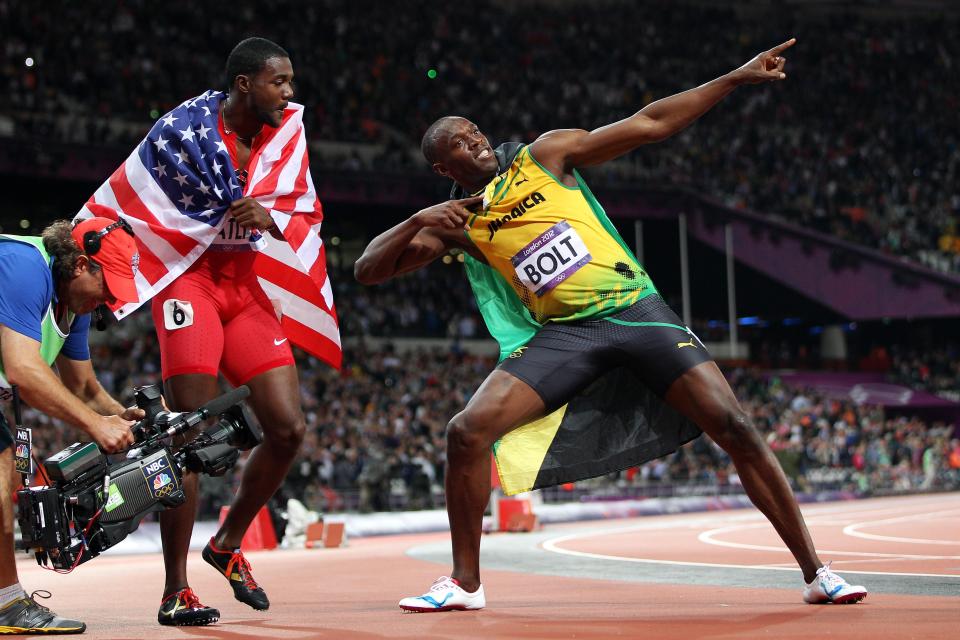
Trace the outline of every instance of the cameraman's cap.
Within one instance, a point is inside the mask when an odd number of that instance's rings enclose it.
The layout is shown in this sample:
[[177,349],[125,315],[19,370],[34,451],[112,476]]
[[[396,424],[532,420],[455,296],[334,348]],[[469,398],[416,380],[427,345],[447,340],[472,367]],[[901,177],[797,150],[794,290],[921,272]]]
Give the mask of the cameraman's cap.
[[[100,248],[86,255],[102,268],[106,285],[117,303],[109,305],[113,311],[129,302],[136,302],[139,298],[135,281],[135,275],[138,269],[140,256],[134,237],[123,228],[116,226],[100,237]],[[91,232],[99,233],[109,226],[115,224],[118,219],[99,216],[82,220],[72,229],[72,238],[86,254],[84,236]],[[118,216],[111,208],[89,203],[85,207],[95,213],[107,213]]]

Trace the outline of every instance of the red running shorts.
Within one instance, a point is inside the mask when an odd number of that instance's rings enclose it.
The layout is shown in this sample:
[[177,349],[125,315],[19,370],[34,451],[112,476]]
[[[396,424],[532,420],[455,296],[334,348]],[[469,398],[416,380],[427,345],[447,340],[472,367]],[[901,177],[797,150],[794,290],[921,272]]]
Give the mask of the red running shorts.
[[206,374],[214,376],[221,371],[231,385],[237,386],[270,369],[294,364],[292,350],[278,319],[278,313],[259,285],[253,267],[256,253],[208,250],[184,273],[152,300],[152,313],[160,346],[162,379],[185,374]]

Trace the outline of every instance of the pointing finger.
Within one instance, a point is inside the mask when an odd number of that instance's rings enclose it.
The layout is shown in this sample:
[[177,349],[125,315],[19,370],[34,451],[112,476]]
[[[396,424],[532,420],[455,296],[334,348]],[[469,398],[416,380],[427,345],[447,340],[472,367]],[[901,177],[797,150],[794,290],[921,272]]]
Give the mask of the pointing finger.
[[796,43],[796,38],[792,38],[787,41],[769,50],[769,53],[775,56],[779,55],[779,54],[792,46]]

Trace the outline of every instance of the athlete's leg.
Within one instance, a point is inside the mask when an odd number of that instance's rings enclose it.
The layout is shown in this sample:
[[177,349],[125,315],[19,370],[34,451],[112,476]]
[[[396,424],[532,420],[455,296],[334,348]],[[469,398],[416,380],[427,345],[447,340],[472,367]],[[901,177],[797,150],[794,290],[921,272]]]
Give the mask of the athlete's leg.
[[693,421],[730,455],[746,491],[751,500],[770,521],[799,564],[806,582],[811,582],[816,576],[818,569],[822,566],[788,481],[777,460],[740,405],[726,380],[714,362],[710,361],[698,365],[688,371],[670,385],[665,398],[670,405]]
[[305,431],[305,422],[300,406],[298,375],[295,366],[289,365],[267,370],[244,383],[250,388],[251,394],[248,400],[263,430],[264,441],[252,450],[243,468],[240,486],[229,512],[213,540],[218,549],[231,549],[239,547],[245,532],[255,516],[282,483],[301,445]]
[[479,552],[483,514],[490,497],[490,450],[495,441],[513,429],[545,413],[545,406],[540,396],[532,387],[510,374],[496,369],[486,379],[464,409],[451,420],[447,428],[447,459],[445,485],[448,517],[451,529],[454,568],[451,576],[468,592],[476,591],[480,584]]
[[[161,353],[161,364],[165,387],[164,394],[168,407],[175,411],[193,411],[218,395],[217,370],[223,348],[223,333],[218,301],[205,271],[201,269],[183,275],[152,301],[152,313]],[[192,473],[184,473],[183,490],[186,496],[186,502],[175,509],[163,511],[159,517],[166,575],[164,597],[188,586],[186,567],[187,555],[196,514],[199,477]]]
[[243,468],[241,483],[228,515],[213,540],[217,549],[231,549],[239,547],[248,526],[281,484],[298,452],[305,433],[305,421],[301,410],[299,381],[291,348],[271,303],[255,280],[241,280],[235,290],[242,310],[224,326],[224,348],[220,367],[227,379],[236,384],[246,384],[250,389],[249,403],[263,431],[264,441],[252,450]]
[[[164,597],[188,586],[186,563],[193,527],[197,514],[199,479],[197,473],[185,472],[183,478],[183,489],[187,500],[179,507],[161,512],[159,517],[166,578],[164,589]],[[171,377],[165,381],[165,398],[169,408],[175,411],[193,411],[220,394],[216,376],[201,374],[185,374]]]

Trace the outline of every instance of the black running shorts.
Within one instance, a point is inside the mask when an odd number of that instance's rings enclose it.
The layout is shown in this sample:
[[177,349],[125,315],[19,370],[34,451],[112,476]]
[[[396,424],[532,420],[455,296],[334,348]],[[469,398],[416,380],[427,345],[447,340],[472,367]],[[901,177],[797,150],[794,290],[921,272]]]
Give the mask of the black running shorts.
[[672,383],[691,368],[712,359],[705,347],[658,295],[649,295],[621,312],[603,318],[563,323],[546,323],[530,341],[503,360],[497,367],[530,385],[543,399],[549,412],[566,403],[577,393],[609,370],[622,366],[630,369],[645,385],[662,398]]

